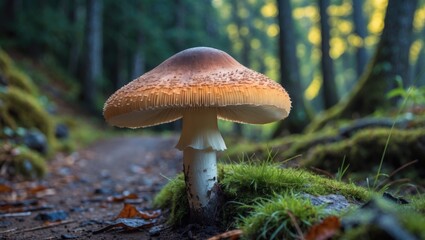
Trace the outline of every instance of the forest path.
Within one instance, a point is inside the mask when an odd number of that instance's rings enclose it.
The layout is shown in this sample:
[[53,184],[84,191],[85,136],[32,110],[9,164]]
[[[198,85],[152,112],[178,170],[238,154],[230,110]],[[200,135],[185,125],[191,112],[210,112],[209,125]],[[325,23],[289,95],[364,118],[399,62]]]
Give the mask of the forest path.
[[[82,150],[68,156],[57,156],[50,164],[49,175],[41,181],[33,182],[15,183],[28,190],[30,184],[34,189],[41,186],[40,191],[33,195],[28,194],[27,199],[34,199],[38,206],[51,206],[50,210],[34,211],[28,216],[0,218],[0,239],[73,239],[73,236],[77,239],[150,239],[148,231],[125,233],[108,232],[97,234],[92,233],[108,225],[104,222],[112,220],[122,209],[124,200],[116,196],[130,193],[138,195],[138,199],[129,200],[140,209],[151,207],[152,199],[157,192],[168,182],[167,178],[173,178],[182,168],[181,153],[173,148],[177,141],[176,137],[153,137],[123,137],[101,140]],[[65,224],[47,228],[42,221],[33,219],[39,214],[59,210],[65,211],[69,216],[65,218]],[[167,239],[171,237],[162,235],[160,239]],[[38,227],[42,229],[33,230]]]

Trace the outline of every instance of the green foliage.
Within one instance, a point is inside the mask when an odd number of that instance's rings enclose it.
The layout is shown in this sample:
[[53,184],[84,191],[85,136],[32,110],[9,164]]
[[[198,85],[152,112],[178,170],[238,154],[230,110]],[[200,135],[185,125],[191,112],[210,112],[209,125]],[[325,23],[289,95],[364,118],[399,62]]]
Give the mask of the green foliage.
[[[397,84],[397,88],[395,88],[387,93],[387,98],[391,99],[396,98],[401,98],[406,101],[403,105],[405,104],[407,107],[424,106],[425,106],[425,86],[420,87],[412,86],[405,88],[403,85],[403,81],[400,79],[396,79]],[[403,108],[406,106],[402,106]]]
[[304,232],[311,226],[318,221],[323,214],[320,210],[320,207],[314,206],[311,204],[310,200],[300,198],[300,196],[289,194],[285,195],[279,195],[269,199],[260,200],[256,203],[249,207],[251,214],[241,220],[240,226],[243,230],[244,236],[250,239],[296,239],[300,237],[296,229],[295,224],[298,225],[302,232]]
[[170,215],[167,223],[174,225],[180,225],[187,219],[189,211],[189,206],[187,198],[186,191],[183,174],[177,175],[177,177],[173,179],[158,193],[153,202],[154,206],[157,207],[164,208],[162,209],[169,208],[170,210]]
[[[235,225],[235,216],[245,216],[249,213],[249,209],[245,206],[254,204],[259,199],[272,198],[276,194],[285,195],[289,192],[298,193],[308,193],[314,195],[322,195],[333,193],[341,194],[349,199],[357,201],[364,201],[369,198],[371,194],[363,188],[330,179],[324,178],[306,171],[297,169],[283,169],[269,162],[256,164],[231,164],[219,165],[219,182],[226,200],[222,212],[223,224]],[[177,178],[170,181],[161,191],[154,200],[155,206],[163,208],[170,208],[171,210],[169,223],[173,225],[180,224],[188,217],[188,206],[184,180],[181,173]]]

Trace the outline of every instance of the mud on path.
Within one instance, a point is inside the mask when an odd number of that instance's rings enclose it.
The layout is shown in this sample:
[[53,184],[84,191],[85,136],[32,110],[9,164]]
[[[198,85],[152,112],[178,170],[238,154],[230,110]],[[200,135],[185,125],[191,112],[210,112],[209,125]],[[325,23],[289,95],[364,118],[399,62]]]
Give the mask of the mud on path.
[[[181,153],[173,148],[177,140],[173,137],[124,137],[100,141],[85,149],[68,156],[57,156],[50,164],[50,172],[46,178],[40,181],[32,182],[7,182],[13,189],[13,194],[0,195],[2,201],[17,202],[22,201],[29,210],[22,216],[0,217],[0,239],[148,239],[152,238],[163,239],[174,239],[173,234],[169,232],[155,236],[151,236],[148,231],[137,231],[129,233],[110,232],[95,234],[93,232],[107,226],[106,221],[112,220],[121,210],[125,201],[129,202],[141,209],[149,209],[153,197],[169,179],[173,177],[182,170]],[[61,222],[64,224],[46,227],[45,222],[35,219],[39,214],[59,210],[65,211],[69,215]],[[126,199],[120,197],[131,194],[137,195],[137,199]]]

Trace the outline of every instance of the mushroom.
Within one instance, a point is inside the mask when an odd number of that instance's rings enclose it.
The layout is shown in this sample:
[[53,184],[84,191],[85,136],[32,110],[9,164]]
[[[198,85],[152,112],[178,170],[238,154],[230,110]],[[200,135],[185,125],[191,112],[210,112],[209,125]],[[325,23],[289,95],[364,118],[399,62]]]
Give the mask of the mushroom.
[[190,211],[190,218],[192,222],[207,224],[213,223],[218,206],[218,196],[216,152],[225,150],[226,146],[217,126],[217,118],[241,123],[260,124],[268,123],[286,118],[291,108],[291,102],[287,93],[281,86],[264,75],[246,68],[225,52],[213,48],[203,47],[196,47],[179,52],[148,72],[116,91],[105,103],[103,113],[107,122],[118,127],[137,128],[151,126],[173,121],[182,118],[183,122],[182,132],[176,148],[183,151],[183,168]]

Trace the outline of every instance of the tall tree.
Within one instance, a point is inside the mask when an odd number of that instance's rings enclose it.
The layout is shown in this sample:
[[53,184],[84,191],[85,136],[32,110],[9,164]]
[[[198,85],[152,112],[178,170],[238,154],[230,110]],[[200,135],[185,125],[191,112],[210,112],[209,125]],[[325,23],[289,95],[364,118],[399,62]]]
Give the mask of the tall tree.
[[[363,4],[362,6],[363,1],[359,0],[352,0],[353,14],[354,31],[357,36],[358,37],[364,42],[367,33],[365,20],[363,14]],[[367,62],[367,53],[363,43],[362,45],[356,47],[356,69],[357,77],[361,77],[360,76],[363,72]]]
[[280,135],[286,130],[293,133],[301,132],[307,124],[309,120],[303,97],[303,90],[301,86],[301,78],[300,76],[298,59],[296,53],[296,40],[291,6],[290,1],[284,0],[277,0],[278,12],[278,23],[280,28],[279,39],[280,78],[281,83],[289,93],[292,101],[292,111],[287,120],[280,122],[272,137],[277,137]]
[[[354,0],[352,1],[353,7],[353,14],[354,32],[362,41],[363,43],[367,33],[366,30],[366,23],[363,14],[363,1]],[[356,50],[356,69],[357,77],[361,77],[360,76],[363,72],[367,62],[367,54],[366,49],[364,43],[360,45],[362,46],[358,46]]]
[[[239,60],[243,65],[249,67],[250,65],[250,53],[249,34],[250,28],[249,21],[246,20],[250,18],[250,13],[249,8],[247,8],[246,2],[242,1],[231,1],[232,3],[233,20],[236,25],[238,33],[238,41],[242,44],[242,48],[240,53]],[[241,136],[243,132],[243,126],[240,124],[233,124],[233,130],[236,136]],[[245,16],[240,16],[240,10],[245,8],[249,15]],[[248,31],[248,33],[245,32]]]
[[83,94],[83,101],[87,104],[90,109],[95,109],[95,102],[97,90],[97,82],[102,76],[102,16],[103,0],[87,0],[86,22],[85,39],[86,48],[85,55],[86,62],[85,75],[82,94]]
[[319,0],[320,23],[321,29],[321,65],[323,84],[323,96],[325,108],[326,109],[330,108],[338,102],[337,91],[335,83],[335,78],[333,62],[330,56],[330,33],[329,16],[327,10],[330,4],[328,0]]
[[403,1],[393,0],[389,0],[384,21],[385,25],[376,52],[367,69],[353,90],[345,100],[340,102],[322,115],[323,117],[317,119],[309,125],[306,131],[310,132],[318,130],[326,124],[337,118],[351,118],[355,116],[360,117],[370,114],[379,108],[388,108],[390,104],[385,97],[386,93],[390,88],[394,86],[396,78],[404,80],[409,79],[409,50],[412,38],[412,23],[414,14],[418,0],[409,0]]

